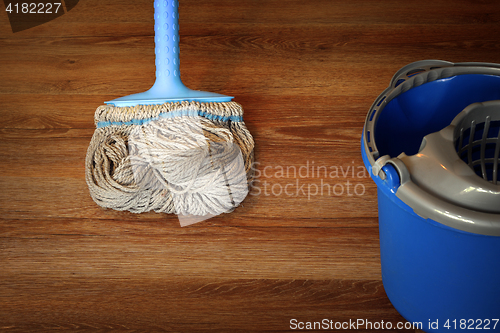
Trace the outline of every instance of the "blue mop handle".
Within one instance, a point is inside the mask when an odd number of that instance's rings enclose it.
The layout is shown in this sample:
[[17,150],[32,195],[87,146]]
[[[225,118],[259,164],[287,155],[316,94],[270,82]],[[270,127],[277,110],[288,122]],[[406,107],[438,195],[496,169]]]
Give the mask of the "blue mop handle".
[[156,80],[153,86],[147,91],[140,93],[125,96],[104,103],[120,107],[156,104],[162,104],[167,102],[184,101],[217,102],[227,102],[232,100],[233,97],[210,92],[193,90],[186,87],[181,81],[180,74],[179,53],[180,55],[179,43],[178,0],[154,0],[155,38],[156,70]]
[[155,84],[166,89],[168,86],[169,93],[179,89],[186,89],[180,78],[179,53],[179,35],[178,12],[178,0],[155,0],[154,5],[155,11],[154,15],[155,23],[154,27],[155,31],[155,44],[156,66],[156,80]]

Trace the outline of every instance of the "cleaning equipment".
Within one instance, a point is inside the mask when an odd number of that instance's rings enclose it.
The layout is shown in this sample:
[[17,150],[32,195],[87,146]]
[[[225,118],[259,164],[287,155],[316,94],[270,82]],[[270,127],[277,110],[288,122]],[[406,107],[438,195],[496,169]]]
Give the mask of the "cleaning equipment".
[[362,139],[362,154],[364,162],[377,186],[382,277],[385,290],[393,305],[408,321],[422,323],[421,328],[427,332],[461,331],[467,328],[500,331],[500,177],[498,168],[500,152],[500,65],[483,63],[453,63],[435,60],[425,60],[405,66],[394,75],[390,85],[374,102],[366,118]]
[[192,216],[206,218],[234,210],[245,198],[253,175],[252,170],[254,141],[243,121],[243,108],[237,103],[232,101],[232,97],[214,93],[188,89],[181,81],[179,63],[178,0],[154,0],[156,72],[156,82],[148,91],[115,99],[96,109],[95,116],[96,129],[87,152],[86,163],[86,179],[92,199],[102,207],[139,213],[153,210],[157,212],[174,213],[180,216]]

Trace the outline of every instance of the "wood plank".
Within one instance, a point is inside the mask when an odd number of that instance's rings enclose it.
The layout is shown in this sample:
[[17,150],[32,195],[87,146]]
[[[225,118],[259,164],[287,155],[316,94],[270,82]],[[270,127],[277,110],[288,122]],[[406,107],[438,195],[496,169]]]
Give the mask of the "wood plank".
[[[357,24],[373,24],[388,23],[401,25],[413,22],[427,25],[434,24],[478,25],[485,24],[496,24],[500,16],[500,9],[497,1],[485,1],[478,3],[472,0],[458,2],[450,0],[429,2],[424,0],[413,1],[409,3],[402,3],[396,0],[387,0],[375,3],[367,0],[342,3],[326,0],[316,0],[312,3],[296,0],[280,1],[274,0],[261,3],[254,3],[250,1],[220,0],[216,3],[210,1],[182,0],[179,8],[181,20],[185,27],[194,25],[235,24],[247,26],[272,22],[282,25],[334,24],[338,25],[347,22]],[[151,0],[141,0],[137,1],[119,0],[109,3],[96,0],[89,0],[79,3],[74,9],[55,20],[32,29],[17,33],[18,38],[29,36],[43,37],[50,36],[115,36],[152,34],[153,5]],[[6,15],[2,15],[0,23],[1,36],[12,34]],[[360,15],[360,7],[363,11]]]
[[[349,186],[346,180],[326,182],[294,180],[290,182],[272,180],[256,185],[239,208],[230,217],[237,220],[243,217],[256,218],[263,215],[262,224],[269,218],[283,218],[283,225],[287,225],[288,215],[304,220],[304,224],[308,223],[307,219],[363,218],[377,216],[375,192],[374,185],[370,184],[369,180],[363,180],[358,183],[351,181]],[[3,191],[0,195],[1,215],[5,218],[47,218],[54,217],[77,218],[119,219],[164,219],[166,215],[153,213],[140,215],[100,208],[91,199],[84,179],[58,178],[28,177],[4,177],[0,182]],[[330,184],[330,193],[328,188],[325,184]],[[322,185],[325,188],[321,194]]]
[[[181,280],[146,279],[135,282],[125,279],[110,279],[105,277],[94,279],[73,277],[69,279],[57,280],[49,278],[39,279],[44,288],[21,281],[6,280],[16,286],[8,293],[0,293],[2,297],[9,296],[11,301],[4,310],[12,313],[9,317],[0,314],[0,318],[5,328],[13,332],[32,332],[58,329],[92,331],[124,330],[202,332],[212,331],[223,332],[280,332],[289,331],[291,318],[300,321],[321,321],[325,319],[342,322],[359,318],[373,322],[382,320],[395,323],[405,321],[392,307],[385,295],[380,281],[354,280],[336,280],[313,281],[309,280],[207,279],[186,278]],[[377,330],[359,330],[368,333]]]
[[[293,94],[288,95],[284,94],[282,99],[277,99],[273,96],[263,96],[255,97],[243,92],[235,94],[235,100],[243,106],[245,123],[251,131],[257,135],[261,128],[266,131],[272,130],[278,126],[282,129],[298,126],[329,126],[333,129],[342,127],[359,129],[363,126],[366,115],[371,104],[376,97],[384,88],[380,84],[380,91],[373,92],[373,96],[343,96],[339,95],[327,96],[304,96],[297,100]],[[104,101],[117,97],[112,95],[61,95],[39,94],[7,94],[2,96],[3,105],[0,109],[1,124],[0,129],[17,129],[13,131],[0,131],[0,135],[3,139],[12,138],[21,138],[31,132],[22,132],[21,129],[94,129],[94,112],[98,106],[104,105]],[[32,132],[36,136],[43,132]],[[390,78],[387,78],[387,86]]]
[[[378,251],[378,227],[372,223],[372,227],[338,226],[331,222],[328,227],[308,227],[307,223],[296,227],[288,227],[267,225],[265,219],[257,218],[250,222],[246,219],[247,226],[238,226],[237,220],[231,225],[225,225],[223,220],[215,220],[211,227],[179,228],[175,219],[163,217],[148,221],[105,221],[94,219],[65,219],[3,220],[0,226],[0,257],[10,262],[0,273],[7,278],[20,274],[30,276],[34,279],[42,278],[64,279],[89,276],[100,276],[121,279],[168,279],[188,277],[197,278],[303,279],[349,279],[355,276],[359,279],[380,280],[380,261]],[[355,263],[364,262],[363,266]]]
[[[256,180],[241,212],[245,216],[287,216],[292,213],[301,218],[376,217],[375,187],[363,165],[359,152],[351,150],[353,145],[358,145],[360,137],[359,129],[331,130],[326,126],[297,126],[294,131],[274,127],[256,134],[257,146],[256,153]],[[93,129],[15,130],[4,130],[0,144],[0,165],[4,172],[0,181],[4,190],[0,195],[0,215],[10,218],[36,216],[50,216],[115,218],[124,214],[100,209],[90,198],[84,176],[84,159]],[[294,149],[285,155],[276,156],[275,150],[288,150],[291,145]],[[274,141],[263,141],[268,136],[274,137]],[[308,133],[318,133],[315,138]]]
[[[225,35],[208,38],[182,37],[181,49],[182,73],[187,85],[203,90],[215,90],[224,93],[233,93],[241,90],[252,95],[268,94],[276,95],[285,90],[299,96],[309,95],[320,96],[335,94],[360,95],[368,88],[375,89],[369,83],[379,81],[380,72],[390,76],[403,65],[416,60],[428,58],[439,58],[451,61],[465,61],[476,58],[486,62],[498,62],[498,46],[493,36],[500,36],[500,29],[496,27],[488,28],[476,27],[465,34],[462,26],[442,27],[430,31],[427,27],[411,26],[402,29],[394,36],[394,26],[377,27],[378,32],[374,34],[371,25],[362,30],[357,26],[331,31],[321,26],[304,30],[289,31],[292,40],[267,37],[249,37],[270,33],[261,28],[243,35]],[[0,93],[95,94],[111,91],[116,96],[147,90],[154,82],[153,36],[144,37],[104,38],[89,37],[79,38],[33,39],[25,41],[33,46],[32,51],[25,51],[24,43],[12,45],[16,40],[0,39],[0,54],[6,58],[3,69],[5,79],[0,82]],[[377,53],[365,53],[366,47],[377,47]],[[395,38],[381,40],[378,34]],[[408,48],[417,43],[418,48],[413,47],[409,53]],[[360,86],[360,79],[366,79],[365,84]],[[394,63],[393,58],[399,58],[398,63]],[[377,71],[372,70],[376,63]],[[440,38],[428,38],[435,35]],[[348,40],[341,36],[350,36]]]

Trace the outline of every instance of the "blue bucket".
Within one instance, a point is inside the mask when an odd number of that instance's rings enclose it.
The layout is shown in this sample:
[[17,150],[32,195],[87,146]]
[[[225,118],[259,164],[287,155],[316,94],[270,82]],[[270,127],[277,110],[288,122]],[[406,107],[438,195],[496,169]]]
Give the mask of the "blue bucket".
[[[410,64],[397,72],[388,87],[374,102],[366,118],[362,139],[362,152],[363,160],[377,186],[382,279],[387,296],[403,317],[427,332],[450,332],[468,329],[486,329],[500,332],[500,177],[498,152],[500,148],[500,119],[492,118],[492,113],[500,114],[500,65],[480,63],[452,63],[434,60],[427,60]],[[475,120],[463,128],[464,119],[469,119],[473,113],[486,117],[486,125]]]

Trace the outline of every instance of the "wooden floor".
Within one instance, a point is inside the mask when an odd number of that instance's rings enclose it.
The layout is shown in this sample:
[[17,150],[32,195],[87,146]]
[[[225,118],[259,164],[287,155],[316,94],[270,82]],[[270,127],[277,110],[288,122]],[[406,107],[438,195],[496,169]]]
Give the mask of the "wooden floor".
[[496,0],[371,1],[295,0],[180,0],[181,71],[184,83],[191,88],[230,95],[245,108],[245,123],[255,138],[258,181],[243,204],[234,211],[188,227],[180,227],[177,217],[156,213],[136,214],[101,209],[90,198],[84,176],[84,157],[94,129],[93,113],[104,101],[148,89],[154,81],[153,8],[151,0],[80,1],[76,7],[56,20],[13,34],[5,11],[0,16],[0,332],[76,331],[81,332],[230,332],[289,331],[292,319],[302,322],[329,320],[341,322],[363,319],[375,322],[405,322],[385,295],[381,280],[377,214],[376,187],[363,168],[360,149],[361,132],[368,109],[399,68],[416,60],[439,59],[455,62],[500,62],[500,2]]

